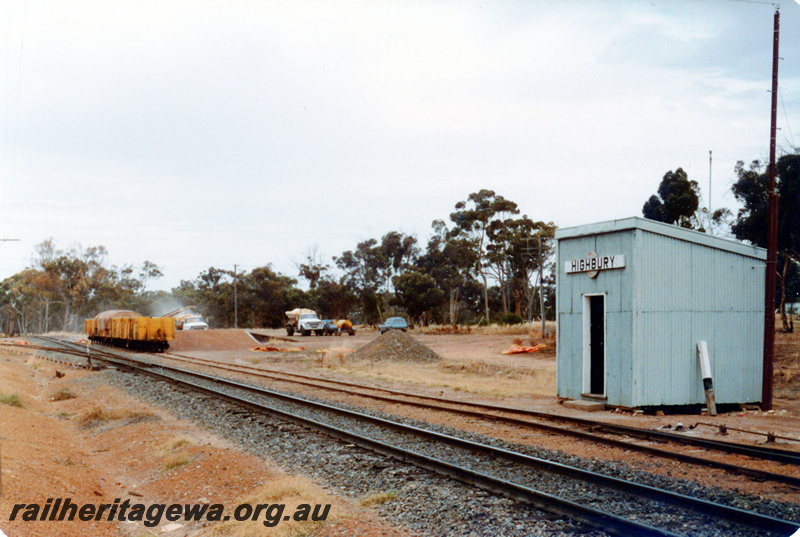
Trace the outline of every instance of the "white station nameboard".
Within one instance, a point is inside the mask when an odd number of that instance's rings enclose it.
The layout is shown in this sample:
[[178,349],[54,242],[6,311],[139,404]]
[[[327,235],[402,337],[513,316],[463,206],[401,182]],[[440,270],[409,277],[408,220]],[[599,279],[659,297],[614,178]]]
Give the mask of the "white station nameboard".
[[586,258],[566,261],[564,266],[566,274],[584,272],[589,272],[625,268],[625,256],[620,254],[607,256],[600,256],[596,254],[591,254]]

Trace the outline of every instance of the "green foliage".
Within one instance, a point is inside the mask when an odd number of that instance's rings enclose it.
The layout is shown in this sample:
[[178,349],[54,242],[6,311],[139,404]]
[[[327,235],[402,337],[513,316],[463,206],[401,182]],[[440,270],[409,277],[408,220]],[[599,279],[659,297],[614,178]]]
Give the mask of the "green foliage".
[[685,228],[701,230],[695,214],[698,209],[700,192],[698,183],[688,179],[688,175],[681,167],[674,171],[669,170],[664,176],[658,188],[658,196],[654,195],[650,197],[643,207],[642,212],[646,218],[671,224],[676,224]]
[[501,221],[513,214],[520,214],[517,204],[497,194],[491,190],[483,189],[478,192],[470,194],[466,201],[459,202],[455,205],[456,211],[450,214],[450,219],[456,227],[452,234],[465,238],[472,247],[476,261],[475,266],[476,275],[482,278],[484,286],[484,312],[486,317],[490,319],[490,314],[488,294],[488,276],[486,270],[487,244],[487,234],[494,221],[499,220]]
[[330,269],[330,266],[324,263],[320,258],[316,248],[307,249],[305,263],[295,263],[299,271],[299,275],[308,281],[311,290],[314,290],[327,271]]
[[393,278],[396,292],[396,303],[403,306],[411,317],[421,323],[423,315],[442,305],[445,300],[445,292],[438,287],[433,277],[428,274],[414,270],[409,270]]
[[8,394],[9,395],[0,394],[0,404],[4,404],[13,407],[24,408],[20,395],[16,393]]
[[160,268],[148,260],[140,268],[127,264],[121,268],[107,265],[107,250],[102,246],[82,247],[78,245],[68,249],[59,249],[53,239],[48,239],[35,246],[36,255],[32,266],[4,281],[0,287],[0,315],[4,331],[8,333],[46,332],[52,330],[76,331],[82,329],[84,318],[92,317],[100,311],[108,309],[129,309],[138,310],[149,302],[149,294],[146,290],[147,282],[161,276]]
[[375,325],[383,320],[389,301],[389,284],[392,280],[392,276],[400,273],[410,266],[417,255],[416,238],[394,231],[383,236],[381,240],[371,239],[358,243],[356,249],[345,251],[340,257],[333,257],[337,267],[344,272],[342,284],[352,289],[357,297],[360,306],[357,317],[364,323]]
[[[794,287],[796,264],[800,262],[800,152],[779,157],[775,167],[776,189],[778,196],[778,275],[780,284],[777,290],[784,330],[790,330],[785,308],[786,298],[794,293]],[[769,177],[768,172],[760,161],[753,161],[746,170],[743,161],[738,161],[735,170],[738,178],[731,188],[735,197],[742,205],[730,230],[736,238],[766,248],[768,235],[768,203]]]
[[472,276],[474,267],[477,261],[475,251],[470,241],[454,231],[449,231],[443,221],[439,220],[433,222],[434,233],[429,240],[425,253],[416,260],[416,270],[430,276],[436,283],[437,287],[443,291],[447,307],[446,313],[429,312],[431,319],[441,322],[448,321],[453,325],[457,324],[460,313],[469,302],[470,289],[474,289],[479,286]]
[[[414,236],[391,230],[379,239],[366,239],[327,263],[311,248],[297,265],[298,275],[308,282],[309,290],[297,288],[297,280],[276,272],[268,263],[249,272],[237,273],[211,266],[191,280],[184,280],[169,292],[148,290],[154,280],[163,276],[162,268],[148,260],[139,265],[108,266],[105,247],[60,249],[51,238],[36,246],[33,266],[0,282],[0,330],[9,334],[82,329],[82,321],[108,309],[131,309],[144,315],[159,316],[180,306],[194,306],[214,328],[237,327],[283,327],[286,311],[296,307],[312,308],[325,318],[349,318],[361,323],[378,324],[394,309],[418,322],[472,323],[509,310],[534,312],[539,265],[549,268],[554,225],[519,216],[517,204],[483,188],[456,204],[450,218],[452,229],[442,220],[433,221],[433,234],[422,251]],[[234,320],[234,294],[238,303],[238,318]],[[542,258],[538,256],[538,237],[542,237]]]
[[269,264],[246,272],[236,274],[236,295],[239,317],[238,322],[234,323],[234,275],[232,271],[217,269],[213,267],[202,273],[194,281],[182,281],[178,288],[173,289],[173,296],[183,304],[192,304],[204,316],[212,327],[225,328],[237,325],[241,327],[248,326],[256,328],[280,328],[285,322],[285,312],[296,307],[309,307],[309,298],[304,292],[296,287],[297,280],[275,272]]
[[517,312],[521,312],[523,302],[527,304],[528,317],[531,317],[538,288],[535,284],[538,280],[540,263],[543,269],[554,254],[554,234],[556,227],[554,223],[534,222],[526,216],[516,219],[496,220],[491,223],[487,234],[490,241],[487,248],[487,265],[499,284],[500,296],[503,312],[509,311],[512,307]]
[[[746,170],[743,162],[739,161],[736,166],[737,181],[731,186],[736,200],[743,204],[731,229],[735,237],[762,247],[767,246],[768,216],[767,200],[768,196],[769,176],[763,164],[754,160]],[[781,157],[776,164],[776,191],[779,197],[778,216],[778,250],[787,254],[796,259],[800,259],[800,154],[789,154]]]
[[353,312],[357,309],[359,302],[359,298],[354,290],[349,286],[328,278],[319,281],[317,287],[311,290],[307,293],[312,309],[318,312],[326,318],[343,319],[352,317]]
[[515,325],[522,324],[524,321],[522,317],[512,312],[508,312],[501,315],[498,320],[498,324],[503,325]]

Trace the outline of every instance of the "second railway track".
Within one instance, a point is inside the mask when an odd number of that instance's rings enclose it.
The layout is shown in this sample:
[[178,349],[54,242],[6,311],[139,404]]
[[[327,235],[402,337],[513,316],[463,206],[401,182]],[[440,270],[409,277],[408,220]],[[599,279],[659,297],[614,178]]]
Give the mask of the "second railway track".
[[[214,369],[266,378],[280,382],[290,383],[377,400],[389,403],[429,409],[515,426],[535,429],[553,434],[572,437],[583,441],[610,446],[707,468],[714,468],[759,480],[767,480],[800,488],[800,477],[741,465],[668,448],[671,443],[695,446],[709,453],[717,452],[737,454],[752,458],[800,466],[800,452],[765,446],[747,445],[693,437],[672,433],[643,429],[598,421],[515,408],[415,394],[379,387],[263,368],[234,364],[170,353],[157,356]],[[658,442],[657,446],[652,445],[652,441]]]
[[[667,491],[544,460],[503,447],[481,443],[335,407],[192,371],[169,367],[158,372],[152,363],[133,363],[141,360],[104,354],[101,359],[111,361],[121,367],[143,367],[149,374],[188,386],[206,393],[223,392],[225,397],[254,411],[266,411],[346,440],[360,446],[526,502],[549,511],[570,517],[620,535],[661,535],[684,534],[688,535],[737,534],[737,525],[749,525],[751,529],[741,535],[781,535],[798,528],[797,523]],[[623,509],[617,498],[621,490],[628,498]],[[541,475],[546,472],[560,477],[542,480]],[[391,441],[376,441],[373,437],[391,437]],[[681,531],[688,526],[703,530]],[[345,426],[333,426],[334,422],[345,422]],[[675,519],[663,528],[664,520]],[[281,409],[275,407],[275,401],[280,401]],[[648,519],[657,519],[658,523],[648,523]],[[605,492],[609,487],[616,492]]]

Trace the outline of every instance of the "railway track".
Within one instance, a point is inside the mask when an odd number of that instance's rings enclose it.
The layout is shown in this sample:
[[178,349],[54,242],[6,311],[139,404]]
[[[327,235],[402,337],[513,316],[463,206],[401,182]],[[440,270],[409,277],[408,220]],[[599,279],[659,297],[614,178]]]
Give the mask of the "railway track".
[[[683,436],[678,434],[613,424],[605,422],[522,409],[416,394],[379,387],[263,368],[228,363],[171,353],[160,353],[155,356],[225,371],[244,374],[392,403],[447,412],[500,423],[536,429],[554,434],[571,436],[582,440],[710,468],[714,468],[762,481],[766,480],[781,483],[800,488],[800,478],[729,463],[709,458],[683,453],[608,436],[607,433],[643,440],[691,445],[712,452],[733,453],[759,460],[775,461],[785,464],[800,466],[800,452],[763,446],[749,445]],[[572,429],[548,424],[541,421],[560,422],[577,427]],[[86,356],[86,347],[77,346],[72,352],[79,356]],[[378,395],[369,391],[385,393],[390,395]],[[52,342],[67,343],[53,338]]]
[[[732,524],[747,525],[760,535],[788,535],[800,527],[794,522],[660,489],[535,457],[506,448],[493,446],[310,400],[198,372],[170,366],[160,366],[142,359],[92,349],[93,357],[124,369],[133,369],[214,397],[220,397],[256,413],[266,412],[369,450],[538,507],[549,512],[568,517],[617,535],[681,535],[674,530],[685,527],[688,519],[692,528],[720,528],[724,534],[736,534]],[[610,489],[612,495],[625,494],[630,500],[632,512],[620,512],[619,502],[613,502],[614,508],[608,511],[603,509]],[[677,521],[662,528],[649,523],[647,513],[669,514]],[[544,472],[560,476],[558,483],[548,491],[536,477]],[[86,350],[61,341],[49,341],[65,347],[71,347],[70,353],[85,356]],[[505,467],[497,469],[496,461],[502,461]],[[385,441],[387,435],[394,439]],[[342,426],[330,425],[343,422]]]
[[[233,364],[169,353],[158,356],[170,359],[231,372],[248,374],[281,382],[287,382],[319,389],[387,402],[452,413],[490,421],[540,430],[553,434],[570,436],[582,440],[687,463],[707,468],[714,468],[762,481],[766,480],[781,483],[800,488],[800,478],[779,473],[746,467],[711,458],[694,455],[618,438],[618,436],[658,442],[663,445],[673,443],[698,447],[707,451],[737,454],[760,460],[765,460],[800,466],[800,452],[780,449],[765,446],[747,445],[684,436],[677,434],[606,423],[599,421],[539,412],[526,409],[514,408],[416,394],[356,383],[327,379],[306,375]],[[549,424],[553,422],[560,422],[576,428],[570,428]]]

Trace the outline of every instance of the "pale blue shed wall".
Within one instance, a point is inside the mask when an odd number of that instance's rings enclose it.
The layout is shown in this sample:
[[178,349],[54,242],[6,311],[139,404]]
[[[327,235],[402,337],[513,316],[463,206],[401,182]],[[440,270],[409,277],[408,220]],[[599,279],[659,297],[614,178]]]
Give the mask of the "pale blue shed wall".
[[[607,335],[605,344],[606,358],[606,394],[609,401],[629,401],[632,388],[632,308],[633,272],[630,268],[630,259],[634,252],[634,234],[632,230],[613,233],[599,234],[558,241],[557,252],[559,261],[557,279],[557,309],[558,313],[557,348],[558,355],[557,374],[558,395],[565,398],[579,399],[583,388],[583,294],[605,293],[605,315]],[[590,251],[603,255],[625,254],[627,267],[623,269],[600,271],[596,278],[591,278],[585,273],[565,275],[562,264],[566,260],[585,258]],[[612,403],[622,405],[628,403]]]
[[[763,251],[670,226],[635,218],[559,231],[557,249],[557,298],[558,342],[557,387],[559,397],[579,399],[583,388],[583,294],[606,293],[606,392],[608,404],[631,407],[705,403],[701,376],[696,354],[696,343],[704,339],[708,344],[717,403],[759,402],[761,398],[761,352],[764,308],[763,297],[765,264]],[[585,273],[565,275],[563,264],[566,260],[584,258],[591,250],[601,255],[623,254],[626,258],[625,269],[602,271],[593,280]]]
[[634,379],[633,406],[691,404],[705,402],[702,378],[696,354],[696,343],[702,340],[707,342],[716,399],[719,404],[759,402],[761,398],[765,263],[759,259],[643,230],[636,230],[634,307],[633,324]]

